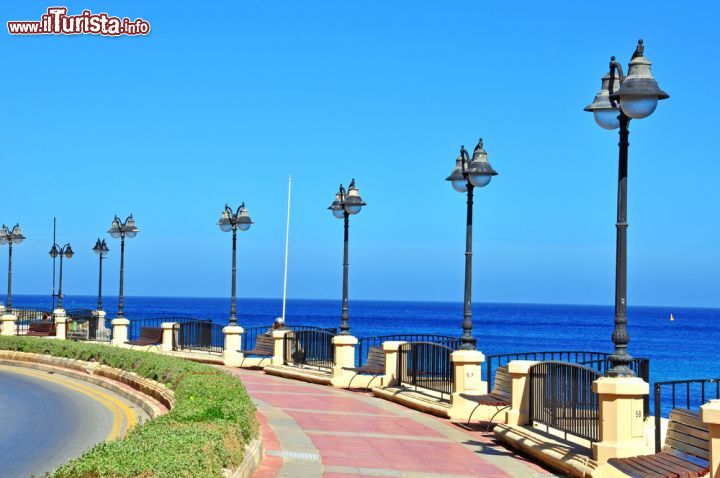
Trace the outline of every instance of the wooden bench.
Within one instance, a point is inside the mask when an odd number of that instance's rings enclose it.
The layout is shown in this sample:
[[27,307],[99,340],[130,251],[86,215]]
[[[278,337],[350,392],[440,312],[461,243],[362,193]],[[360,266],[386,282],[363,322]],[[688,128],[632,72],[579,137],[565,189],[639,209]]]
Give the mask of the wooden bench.
[[55,327],[53,322],[44,320],[42,321],[33,321],[29,323],[29,328],[25,335],[28,336],[42,336],[40,337],[54,336],[56,332],[55,331]]
[[367,360],[363,366],[359,367],[343,367],[344,370],[355,372],[355,376],[350,381],[347,388],[349,389],[353,379],[358,375],[373,375],[373,378],[368,383],[367,388],[370,388],[370,383],[379,376],[385,374],[385,351],[380,347],[374,346],[369,348]]
[[496,368],[492,391],[488,394],[484,395],[472,395],[461,393],[460,396],[464,399],[478,403],[472,411],[468,419],[468,425],[470,422],[473,414],[481,405],[492,406],[498,408],[489,421],[488,426],[488,430],[494,419],[501,411],[511,406],[512,384],[512,380],[506,366]]
[[251,350],[245,351],[239,350],[238,352],[243,353],[243,361],[240,363],[242,368],[245,359],[249,356],[261,357],[261,361],[257,363],[258,367],[266,358],[271,358],[274,354],[274,340],[272,336],[267,334],[263,334],[256,337],[255,347]]
[[666,438],[661,452],[653,455],[611,459],[607,462],[632,478],[692,478],[704,476],[709,473],[709,435],[707,426],[702,423],[699,413],[684,409],[674,409],[670,413]]
[[162,328],[158,327],[142,327],[140,333],[139,339],[132,341],[126,341],[125,343],[131,346],[152,346],[159,347],[162,343],[162,338],[163,332]]

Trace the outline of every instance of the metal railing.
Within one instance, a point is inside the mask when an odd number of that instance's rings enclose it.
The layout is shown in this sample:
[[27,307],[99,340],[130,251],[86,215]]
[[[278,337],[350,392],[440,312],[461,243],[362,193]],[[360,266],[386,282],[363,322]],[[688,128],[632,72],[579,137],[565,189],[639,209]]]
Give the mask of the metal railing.
[[[242,351],[253,350],[255,347],[257,336],[265,334],[270,331],[273,327],[263,326],[252,327],[244,328],[244,331],[242,335]],[[286,329],[299,331],[300,330],[323,330],[337,335],[337,328],[326,328],[314,326],[302,325],[293,325],[289,326],[286,326]]]
[[446,345],[432,342],[409,342],[399,346],[397,375],[401,385],[412,386],[417,392],[419,388],[439,392],[442,399],[453,392],[453,369],[450,356],[454,349]]
[[507,365],[511,360],[555,361],[577,363],[588,363],[601,360],[605,360],[611,354],[603,352],[583,351],[536,351],[534,352],[527,352],[492,355],[486,356],[485,367],[486,365],[486,380],[489,384],[493,383],[494,373],[495,368]]
[[712,379],[696,379],[658,382],[654,383],[654,410],[655,432],[655,444],[656,452],[660,452],[662,447],[661,436],[661,416],[668,416],[670,411],[678,406],[691,410],[699,410],[701,405],[712,399],[720,399],[720,378]]
[[[143,327],[149,327],[160,328],[163,323],[182,323],[198,321],[198,319],[187,317],[173,317],[169,316],[167,317],[160,317],[140,319],[130,320],[128,327],[128,340],[131,341],[136,340],[140,337],[140,332]],[[175,338],[173,344],[174,350],[177,346]]]
[[461,342],[458,337],[430,334],[395,334],[391,335],[386,335],[360,338],[356,347],[355,363],[357,367],[364,365],[367,359],[370,347],[381,347],[383,342],[388,341],[419,342],[430,342],[448,346],[456,350],[460,347]]
[[72,340],[86,340],[106,342],[111,340],[111,336],[112,328],[107,326],[107,319],[101,328],[96,311],[89,309],[66,309],[66,313],[68,320],[66,335],[67,339]]
[[30,322],[46,320],[52,320],[52,310],[41,308],[20,308],[14,307],[12,312],[16,317],[15,325],[16,335],[25,335],[29,328]]
[[200,320],[193,319],[189,320],[171,320],[176,323],[175,330],[177,335],[174,334],[173,347],[174,350],[184,350],[203,351],[213,353],[222,353],[224,340],[223,326],[208,320]]
[[285,365],[306,366],[316,367],[319,369],[331,370],[334,363],[334,348],[332,343],[332,339],[336,334],[330,331],[324,330],[294,330],[285,334],[283,341],[283,361]]
[[550,427],[565,432],[565,438],[569,434],[594,442],[599,440],[599,403],[597,394],[592,391],[592,383],[601,376],[595,369],[578,364],[565,362],[547,361],[531,366],[529,372],[529,421],[531,426],[535,421]]
[[[650,359],[646,358],[633,358],[628,365],[630,369],[634,372],[636,376],[642,379],[647,383],[650,383]],[[602,375],[604,375],[613,366],[608,358],[604,359],[583,362],[579,362],[580,365],[584,365],[592,368]],[[649,395],[645,395],[643,399],[644,413],[644,417],[648,417],[651,413],[650,408],[650,399]]]

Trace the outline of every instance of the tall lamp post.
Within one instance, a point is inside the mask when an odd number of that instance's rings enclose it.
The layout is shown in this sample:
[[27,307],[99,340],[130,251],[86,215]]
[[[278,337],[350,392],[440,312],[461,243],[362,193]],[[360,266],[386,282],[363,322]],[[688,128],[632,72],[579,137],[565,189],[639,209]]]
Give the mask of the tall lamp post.
[[73,252],[69,243],[68,243],[61,247],[55,243],[49,252],[49,255],[54,259],[58,257],[60,258],[59,273],[59,286],[57,295],[58,299],[57,309],[63,309],[62,303],[63,297],[62,289],[63,277],[63,256],[70,260],[73,255]]
[[21,244],[25,238],[18,223],[10,230],[4,223],[1,229],[0,227],[0,245],[8,244],[9,248],[8,265],[7,306],[6,312],[11,315],[12,311],[12,297],[11,293],[12,289],[11,287],[12,279],[12,250],[13,244]]
[[226,204],[218,224],[223,233],[232,231],[232,262],[231,285],[231,303],[229,325],[234,326],[237,324],[236,311],[236,252],[237,230],[247,231],[253,223],[245,206],[244,202],[234,211]]
[[472,334],[472,312],[471,308],[472,302],[471,298],[472,286],[472,231],[473,209],[473,197],[474,187],[485,187],[497,173],[487,160],[487,154],[483,147],[483,140],[480,139],[474,150],[473,155],[470,159],[467,150],[461,145],[460,154],[456,159],[456,165],[446,180],[451,182],[452,187],[459,192],[467,192],[466,239],[464,292],[464,316],[462,324],[461,350],[476,350],[476,340]]
[[358,214],[366,204],[359,195],[359,191],[355,185],[355,180],[353,177],[346,192],[342,184],[341,184],[333,202],[328,208],[337,219],[344,219],[344,238],[343,271],[342,306],[341,317],[340,335],[350,335],[348,297],[348,274],[349,262],[348,258],[349,224],[349,219],[350,215]]
[[668,99],[669,95],[660,89],[651,73],[651,63],[644,55],[644,43],[640,39],[629,63],[628,75],[624,76],[621,64],[611,57],[609,73],[603,76],[601,89],[592,102],[585,110],[593,113],[596,123],[603,128],[611,130],[619,128],[619,158],[617,207],[614,330],[612,336],[615,351],[609,358],[612,368],[606,372],[609,377],[631,377],[635,375],[629,367],[632,358],[627,351],[629,336],[627,330],[626,302],[627,276],[627,185],[629,124],[631,119],[642,119],[653,113],[659,100]]
[[121,238],[120,274],[118,307],[117,318],[124,318],[124,299],[123,295],[124,287],[124,260],[125,238],[134,238],[139,231],[136,225],[133,215],[131,214],[123,223],[116,214],[111,224],[111,228],[107,231],[113,239]]
[[98,297],[97,310],[102,312],[102,266],[103,260],[108,254],[109,250],[104,239],[102,240],[98,238],[92,250],[99,258],[99,276],[98,293]]

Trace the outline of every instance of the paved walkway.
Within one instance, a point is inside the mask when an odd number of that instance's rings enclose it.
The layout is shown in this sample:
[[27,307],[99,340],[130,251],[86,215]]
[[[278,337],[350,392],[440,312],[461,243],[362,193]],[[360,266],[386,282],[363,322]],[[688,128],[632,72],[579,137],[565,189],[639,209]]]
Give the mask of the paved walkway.
[[333,478],[367,476],[384,476],[420,478],[445,477],[451,478],[468,477],[550,477],[554,475],[496,443],[491,433],[466,430],[445,420],[376,398],[369,393],[342,390],[271,376],[259,371],[225,368],[230,372],[240,377],[257,405],[266,456],[253,478],[286,477],[318,477]]

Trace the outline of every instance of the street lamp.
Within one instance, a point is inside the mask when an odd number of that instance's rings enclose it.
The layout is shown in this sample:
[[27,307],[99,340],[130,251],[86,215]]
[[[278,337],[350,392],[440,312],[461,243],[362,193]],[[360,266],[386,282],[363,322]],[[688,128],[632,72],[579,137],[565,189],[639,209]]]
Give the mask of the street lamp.
[[628,366],[632,358],[627,352],[629,337],[627,330],[626,301],[627,278],[627,184],[629,123],[631,119],[642,119],[653,113],[659,100],[666,100],[670,96],[659,88],[650,71],[651,62],[644,56],[644,43],[640,39],[629,63],[628,76],[623,76],[622,66],[611,56],[609,73],[603,76],[601,90],[585,110],[593,113],[596,122],[604,129],[620,129],[617,213],[616,234],[616,263],[614,329],[612,336],[615,351],[609,358],[612,368],[606,372],[609,377],[631,377],[635,375]]
[[104,239],[102,240],[98,238],[92,250],[99,258],[99,274],[98,297],[98,301],[97,310],[102,312],[102,264],[103,260],[108,254],[109,250]]
[[25,238],[18,223],[10,230],[4,223],[1,229],[0,227],[0,245],[8,244],[9,248],[8,273],[7,300],[7,312],[9,315],[12,311],[11,283],[12,277],[12,248],[13,244],[21,244]]
[[124,318],[124,312],[123,308],[124,304],[123,294],[124,286],[124,258],[125,238],[134,238],[139,231],[136,225],[133,215],[131,214],[123,223],[116,214],[111,224],[111,227],[108,231],[112,238],[121,238],[121,244],[120,272],[119,293],[117,318]]
[[333,202],[328,208],[332,212],[333,216],[339,219],[344,219],[344,241],[343,274],[342,307],[341,318],[340,335],[349,335],[350,326],[348,320],[348,268],[349,264],[348,257],[349,219],[350,215],[358,214],[366,204],[359,195],[359,191],[355,185],[355,180],[353,177],[346,192],[342,184],[341,184]]
[[232,257],[231,302],[229,325],[233,326],[237,324],[236,311],[236,250],[237,230],[247,231],[253,223],[245,206],[244,201],[235,212],[226,204],[218,224],[220,228],[223,232],[228,232],[232,231]]
[[59,287],[57,296],[58,298],[58,304],[57,308],[62,310],[62,303],[63,295],[62,290],[63,268],[63,256],[69,259],[73,256],[73,252],[69,243],[68,243],[61,247],[55,243],[49,252],[49,255],[54,259],[58,257],[60,258],[59,279]]
[[472,231],[473,209],[473,192],[475,187],[485,187],[497,173],[487,160],[487,154],[483,147],[482,137],[475,148],[472,158],[470,160],[467,150],[461,145],[460,154],[456,159],[456,166],[446,180],[451,182],[452,187],[459,192],[467,192],[466,241],[465,265],[464,302],[464,316],[462,324],[461,350],[476,350],[476,340],[472,335],[471,286],[472,288]]

